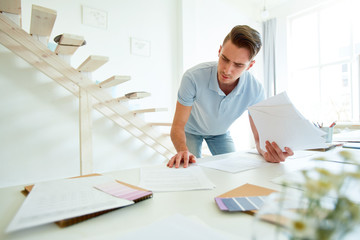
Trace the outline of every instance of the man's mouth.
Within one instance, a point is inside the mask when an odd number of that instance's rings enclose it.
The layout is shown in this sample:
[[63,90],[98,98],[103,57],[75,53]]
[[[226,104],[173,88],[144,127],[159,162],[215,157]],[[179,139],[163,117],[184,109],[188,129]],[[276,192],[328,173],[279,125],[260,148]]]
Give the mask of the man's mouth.
[[228,75],[221,74],[223,79],[229,79],[231,77]]

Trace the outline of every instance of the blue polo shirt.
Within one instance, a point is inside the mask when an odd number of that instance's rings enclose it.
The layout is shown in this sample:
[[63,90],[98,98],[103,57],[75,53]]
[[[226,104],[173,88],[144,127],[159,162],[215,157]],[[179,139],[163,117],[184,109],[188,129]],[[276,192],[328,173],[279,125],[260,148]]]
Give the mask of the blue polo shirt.
[[257,103],[265,99],[263,86],[254,78],[252,74],[247,71],[243,72],[235,89],[227,95],[219,88],[217,77],[217,62],[206,62],[198,65],[188,70],[184,73],[178,93],[178,102],[185,106],[192,106],[191,114],[185,127],[185,132],[197,135],[218,135],[225,134],[228,130],[231,124],[245,112],[248,107]]

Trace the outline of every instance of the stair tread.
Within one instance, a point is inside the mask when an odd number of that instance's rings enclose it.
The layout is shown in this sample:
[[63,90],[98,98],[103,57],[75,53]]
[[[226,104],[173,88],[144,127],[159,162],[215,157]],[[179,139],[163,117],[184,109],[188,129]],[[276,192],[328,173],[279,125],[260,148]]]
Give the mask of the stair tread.
[[152,112],[156,112],[167,111],[167,108],[145,108],[147,109],[142,109],[132,110],[133,113],[141,113]]
[[115,75],[99,83],[99,87],[104,88],[112,87],[118,85],[127,81],[131,80],[131,77],[129,76]]
[[0,11],[9,13],[14,14],[20,15],[21,13],[21,0],[1,0],[0,3]]
[[109,58],[105,56],[94,55],[90,55],[77,69],[79,71],[88,72],[92,72],[96,70],[106,63],[107,61],[108,63]]
[[57,13],[56,11],[48,8],[43,7],[36,5],[32,5],[31,21],[30,28],[30,34],[34,34],[42,36],[50,36],[56,19]]

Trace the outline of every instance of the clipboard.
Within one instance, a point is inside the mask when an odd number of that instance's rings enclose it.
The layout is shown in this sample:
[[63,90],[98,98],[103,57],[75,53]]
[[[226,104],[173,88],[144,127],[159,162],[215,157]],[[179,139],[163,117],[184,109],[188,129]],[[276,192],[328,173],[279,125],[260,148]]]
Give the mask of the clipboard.
[[[65,219],[55,222],[58,226],[62,228],[90,219],[115,210],[120,209],[118,208],[114,208],[116,209],[111,209],[92,213],[81,216],[76,217],[67,219]],[[142,197],[132,200],[136,203],[146,199],[152,198],[154,196],[153,195],[152,191],[147,190],[127,183],[120,181],[116,180],[117,182],[126,186],[140,191],[144,191],[148,192],[148,194]],[[21,192],[26,196],[30,193],[34,185],[29,185],[24,187],[24,188]],[[73,177],[74,178],[84,177],[101,176],[101,174],[93,173],[95,174],[90,174],[81,176]]]
[[[231,198],[248,197],[267,196],[274,192],[278,192],[277,191],[270,189],[247,183],[225,193],[220,195],[215,198],[215,201],[221,210],[221,208],[217,199],[226,198]],[[241,211],[248,214],[253,215],[255,214],[257,210],[252,210],[248,211]]]

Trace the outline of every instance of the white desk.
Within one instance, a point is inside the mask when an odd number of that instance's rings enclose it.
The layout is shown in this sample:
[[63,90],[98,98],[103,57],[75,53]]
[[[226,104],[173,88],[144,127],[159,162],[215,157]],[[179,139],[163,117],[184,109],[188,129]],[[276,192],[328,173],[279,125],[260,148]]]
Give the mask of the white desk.
[[[209,226],[222,232],[235,236],[239,239],[251,239],[253,229],[254,217],[243,213],[230,213],[220,211],[215,203],[214,198],[219,195],[243,184],[248,183],[270,188],[276,190],[280,190],[281,186],[269,181],[274,178],[298,169],[305,167],[308,160],[304,159],[288,159],[285,163],[277,164],[271,164],[267,167],[255,169],[233,174],[207,168],[203,168],[204,172],[217,187],[213,190],[190,191],[180,192],[154,193],[153,199],[143,201],[131,206],[116,210],[111,212],[62,229],[52,223],[16,232],[9,234],[5,234],[5,230],[21,205],[25,198],[20,192],[23,188],[23,186],[5,188],[0,189],[0,239],[48,239],[121,239],[122,235],[130,231],[135,231],[141,227],[149,224],[153,222],[173,215],[179,213],[185,216],[195,216]],[[103,174],[112,176],[117,179],[123,181],[136,185],[139,183],[139,169],[132,169]]]

